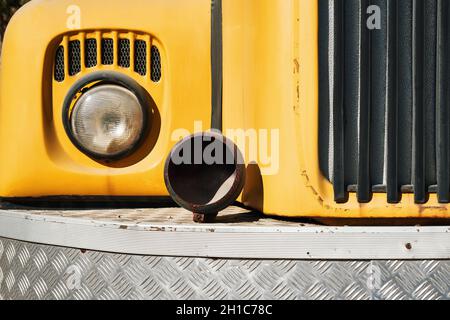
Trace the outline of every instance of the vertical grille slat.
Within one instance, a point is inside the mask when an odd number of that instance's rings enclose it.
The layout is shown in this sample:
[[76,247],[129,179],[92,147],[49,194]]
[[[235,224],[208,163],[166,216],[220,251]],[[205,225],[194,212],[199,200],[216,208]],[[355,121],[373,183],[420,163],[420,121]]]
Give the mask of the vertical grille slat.
[[329,48],[333,56],[333,62],[330,68],[331,75],[330,80],[331,100],[330,98],[332,113],[333,137],[334,148],[333,146],[333,181],[335,197],[335,201],[339,203],[345,202],[347,198],[344,171],[345,173],[344,136],[344,97],[343,86],[344,80],[342,67],[344,62],[344,47],[343,43],[344,21],[344,0],[338,0],[333,2],[334,8],[330,21],[330,26],[336,35],[329,43]]
[[387,137],[386,142],[387,146],[386,157],[386,183],[387,199],[388,203],[398,203],[400,199],[398,176],[398,98],[397,94],[398,90],[398,51],[397,47],[398,29],[398,0],[388,0],[387,7],[387,52],[386,75],[386,87],[387,93],[386,97],[387,123]]
[[398,144],[399,164],[398,177],[400,186],[404,190],[412,191],[412,156],[413,152],[412,137],[413,124],[412,97],[412,84],[413,80],[412,75],[412,36],[413,10],[411,0],[397,0],[398,20],[397,18],[398,30],[398,37],[397,41],[398,45],[398,63],[397,67],[398,71],[398,89],[397,93],[398,121]]
[[369,1],[365,0],[360,0],[360,6],[359,41],[360,45],[359,52],[360,57],[359,70],[359,129],[358,171],[357,191],[358,201],[365,204],[371,200],[371,193],[370,154],[371,111],[371,36],[366,24],[366,17],[363,9],[368,7]]
[[437,124],[436,114],[437,110],[436,101],[436,74],[437,66],[436,62],[437,56],[437,0],[424,0],[424,9],[424,54],[423,70],[424,82],[423,87],[424,103],[424,124],[425,128],[424,145],[425,189],[428,197],[430,187],[437,184],[437,167],[436,163],[437,159],[436,140],[437,133],[436,128]]
[[342,35],[344,46],[344,61],[342,71],[344,75],[344,80],[342,85],[344,86],[344,135],[345,139],[344,144],[344,151],[345,163],[344,161],[345,182],[347,189],[351,192],[358,191],[359,148],[359,121],[360,93],[360,72],[361,46],[360,39],[361,17],[362,13],[360,11],[361,7],[360,0],[344,0],[344,34]]
[[413,83],[413,120],[414,124],[413,131],[413,178],[412,183],[414,187],[415,203],[423,203],[426,201],[425,178],[425,156],[424,139],[425,135],[424,112],[424,94],[423,90],[424,82],[424,26],[424,0],[413,0]]
[[[371,85],[369,86],[371,102],[370,111],[370,176],[373,192],[386,192],[385,169],[386,145],[385,136],[387,125],[386,111],[387,107],[388,84],[386,81],[386,74],[389,63],[388,59],[377,59],[374,57],[382,57],[388,55],[388,35],[387,14],[381,14],[381,29],[376,32],[370,32],[367,28],[366,30],[370,35],[371,39],[370,41],[371,45],[370,54],[371,58],[369,63],[371,67],[370,73]],[[387,12],[387,2],[382,0],[372,0],[371,3],[380,7],[382,13]]]
[[438,186],[437,187],[438,199],[440,203],[449,203],[450,201],[450,136],[449,89],[449,63],[447,58],[450,54],[449,49],[449,27],[448,18],[450,6],[448,0],[438,0],[437,25],[437,77],[437,92],[436,96],[437,116],[437,179]]
[[[336,202],[346,202],[346,192],[356,193],[358,201],[362,203],[370,202],[374,193],[386,193],[387,203],[399,203],[404,193],[412,193],[417,204],[427,203],[430,193],[437,193],[440,203],[448,203],[450,199],[450,116],[449,103],[450,39],[449,22],[445,21],[450,13],[450,4],[443,0],[319,0],[319,74],[320,164],[322,172],[333,184]],[[373,4],[381,10],[381,25],[372,29],[366,23],[371,16],[366,9]]]

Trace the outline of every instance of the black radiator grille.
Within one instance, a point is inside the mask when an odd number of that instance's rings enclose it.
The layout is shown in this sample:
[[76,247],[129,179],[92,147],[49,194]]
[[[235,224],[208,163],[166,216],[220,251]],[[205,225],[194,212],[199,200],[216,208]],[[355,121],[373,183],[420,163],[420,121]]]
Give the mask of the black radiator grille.
[[[356,192],[359,202],[365,203],[371,201],[373,192],[385,192],[389,203],[399,203],[402,193],[414,193],[416,203],[426,203],[430,193],[438,193],[439,202],[448,203],[450,199],[450,139],[449,84],[450,34],[447,19],[449,15],[449,2],[444,0],[319,0],[320,92],[320,165],[324,174],[333,182],[336,202],[347,202],[349,192]],[[370,30],[367,26],[367,8],[371,5],[377,5],[381,10],[381,29]]]

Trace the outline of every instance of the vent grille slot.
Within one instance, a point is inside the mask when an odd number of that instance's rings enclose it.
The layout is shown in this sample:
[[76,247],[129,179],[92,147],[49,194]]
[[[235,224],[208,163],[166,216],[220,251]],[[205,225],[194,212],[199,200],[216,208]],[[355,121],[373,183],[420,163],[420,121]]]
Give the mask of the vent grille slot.
[[118,47],[119,53],[119,57],[118,62],[120,67],[129,68],[130,66],[130,40],[126,39],[119,39],[119,43]]
[[85,58],[85,64],[87,68],[91,68],[97,66],[97,43],[96,39],[86,39],[85,44],[85,51],[86,49]]
[[54,68],[54,77],[56,81],[60,82],[64,81],[65,77],[65,72],[64,53],[64,48],[63,46],[59,46],[56,51],[55,61]]
[[119,67],[133,71],[144,77],[148,77],[152,82],[159,82],[162,77],[162,62],[160,50],[156,45],[154,45],[150,36],[139,35],[130,33],[118,33],[117,38],[109,33],[101,34],[98,36],[88,32],[78,35],[66,36],[64,40],[56,50],[54,60],[54,79],[58,82],[63,82],[66,77],[66,73],[70,76],[74,76],[81,72],[87,68],[94,68],[100,66],[114,66]]
[[69,44],[69,75],[71,76],[75,75],[81,71],[81,52],[80,41],[76,40],[74,41],[70,41]]
[[[374,193],[386,193],[388,203],[399,203],[403,193],[413,193],[417,204],[428,202],[430,193],[438,193],[439,203],[448,203],[450,199],[450,142],[449,85],[450,34],[447,19],[450,7],[449,1],[435,0],[319,0],[320,24],[319,28],[320,92],[320,165],[322,171],[334,185],[336,203],[347,202],[349,192],[355,192],[360,203],[370,202]],[[381,9],[381,29],[369,30],[367,26],[367,7],[376,3]]]
[[143,76],[147,75],[147,45],[145,41],[140,40],[136,40],[135,43],[135,54],[134,61],[135,59],[135,64],[134,68],[136,72]]
[[105,65],[113,65],[114,61],[114,44],[113,39],[102,39],[102,64]]
[[152,46],[151,51],[151,81],[156,82],[160,81],[162,75],[161,70],[161,58],[159,50],[156,46]]

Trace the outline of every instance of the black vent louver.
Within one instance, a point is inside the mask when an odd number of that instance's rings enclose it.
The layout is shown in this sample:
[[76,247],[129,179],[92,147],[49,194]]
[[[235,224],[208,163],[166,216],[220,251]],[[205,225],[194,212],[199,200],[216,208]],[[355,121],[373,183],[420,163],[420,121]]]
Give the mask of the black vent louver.
[[118,51],[119,49],[118,56],[119,56],[118,61],[119,66],[126,68],[130,68],[130,40],[126,39],[119,39],[118,46]]
[[74,41],[70,41],[69,44],[69,75],[71,76],[75,75],[81,71],[81,52],[80,41],[76,40]]
[[151,51],[151,81],[156,82],[160,81],[162,75],[161,72],[161,58],[159,50],[156,46],[152,46]]
[[113,65],[114,61],[114,43],[113,39],[102,39],[101,42],[101,49],[102,55],[101,53],[102,63],[104,65]]
[[59,46],[56,51],[55,57],[54,70],[54,77],[56,81],[60,82],[64,81],[65,77],[64,48],[63,46]]
[[[427,203],[430,193],[438,193],[439,203],[448,203],[450,199],[450,143],[449,83],[450,35],[448,21],[450,4],[445,0],[319,0],[320,92],[320,165],[323,172],[334,185],[336,203],[347,202],[348,192],[355,192],[360,203],[370,202],[373,193],[386,193],[388,203],[398,203],[403,193],[414,193],[415,203]],[[371,5],[378,5],[381,10],[381,29],[368,30],[366,9]]]
[[140,40],[136,40],[135,43],[135,58],[134,56],[135,63],[134,70],[141,75],[144,76],[147,74],[147,66],[146,68],[147,62],[147,45],[145,41]]
[[96,39],[86,39],[85,44],[85,51],[86,49],[85,57],[85,63],[86,67],[91,68],[97,66],[97,43]]

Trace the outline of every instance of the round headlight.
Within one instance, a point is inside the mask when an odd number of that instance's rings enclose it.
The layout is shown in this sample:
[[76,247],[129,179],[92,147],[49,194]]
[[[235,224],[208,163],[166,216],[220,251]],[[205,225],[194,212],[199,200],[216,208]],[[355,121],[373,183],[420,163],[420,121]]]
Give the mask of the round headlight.
[[109,84],[102,84],[94,87],[84,92],[74,105],[70,113],[69,124],[72,138],[83,151],[96,157],[105,158],[116,158],[128,153],[135,148],[140,141],[143,135],[146,121],[144,107],[136,95],[131,91],[119,85]]

